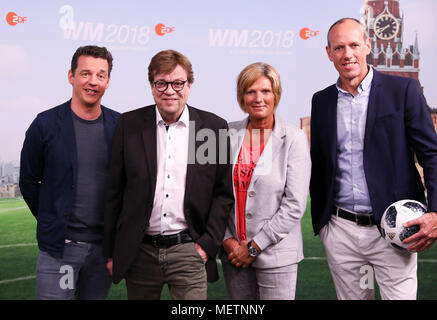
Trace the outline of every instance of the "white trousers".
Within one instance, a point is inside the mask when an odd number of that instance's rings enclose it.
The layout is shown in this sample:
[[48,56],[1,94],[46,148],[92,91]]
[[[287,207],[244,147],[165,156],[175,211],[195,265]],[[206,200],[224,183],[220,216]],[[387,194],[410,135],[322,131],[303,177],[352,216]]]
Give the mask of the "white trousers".
[[381,236],[376,226],[360,226],[353,222],[333,215],[329,223],[322,228],[320,236],[324,245],[329,266],[335,286],[338,300],[364,300],[374,299],[374,279],[378,283],[381,298],[385,300],[415,300],[417,295],[417,253],[405,253],[393,247],[385,240]]

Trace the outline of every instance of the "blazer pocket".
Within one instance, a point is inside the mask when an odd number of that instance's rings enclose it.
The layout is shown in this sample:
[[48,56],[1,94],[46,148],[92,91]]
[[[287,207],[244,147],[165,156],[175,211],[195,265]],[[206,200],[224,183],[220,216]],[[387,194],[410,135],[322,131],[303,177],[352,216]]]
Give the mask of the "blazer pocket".
[[121,230],[122,224],[123,226],[124,219],[120,218],[119,218],[116,224],[116,231],[117,231]]
[[[58,218],[57,213],[54,211],[49,211],[51,212],[46,212],[38,214],[37,222],[40,224],[43,224],[49,226],[52,224],[56,223],[56,221]],[[61,216],[64,217],[65,217],[65,215]]]
[[212,182],[213,182],[216,176],[216,172],[217,166],[213,164],[205,164],[201,165],[196,165],[194,168],[193,172],[196,178],[199,183]]
[[208,172],[215,173],[216,169],[216,165],[215,164],[211,164],[208,163],[204,164],[198,164],[195,166],[195,170],[199,172],[206,173]]
[[283,265],[292,264],[297,262],[298,258],[298,253],[296,249],[294,248],[290,249],[282,248],[280,249],[273,249],[272,252]]
[[400,111],[395,111],[397,112],[393,112],[386,114],[378,115],[375,120],[378,122],[381,122],[392,121],[395,119],[399,119],[397,118],[403,117],[403,113]]
[[416,199],[418,195],[419,195],[423,194],[423,190],[421,190],[414,186],[413,182],[411,185],[402,187],[399,187],[395,189],[395,193],[397,198],[400,199]]

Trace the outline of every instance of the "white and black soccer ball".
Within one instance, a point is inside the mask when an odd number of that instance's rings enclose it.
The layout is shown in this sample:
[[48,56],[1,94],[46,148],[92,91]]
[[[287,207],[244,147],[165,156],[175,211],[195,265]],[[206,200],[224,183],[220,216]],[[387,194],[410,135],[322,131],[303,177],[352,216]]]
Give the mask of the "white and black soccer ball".
[[414,243],[409,243],[408,245],[402,244],[402,241],[407,238],[418,232],[420,228],[416,225],[407,228],[403,228],[403,224],[408,221],[419,217],[426,213],[426,207],[421,203],[415,200],[409,200],[407,199],[398,201],[390,205],[385,211],[382,217],[381,224],[381,231],[383,238],[390,242],[393,247],[406,251],[407,247],[412,245]]

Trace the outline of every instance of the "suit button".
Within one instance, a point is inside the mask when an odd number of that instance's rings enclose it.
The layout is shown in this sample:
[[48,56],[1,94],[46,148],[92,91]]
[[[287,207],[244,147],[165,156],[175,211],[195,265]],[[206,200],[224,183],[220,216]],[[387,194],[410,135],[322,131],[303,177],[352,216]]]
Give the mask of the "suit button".
[[246,214],[246,218],[250,219],[250,217],[251,219],[253,215],[251,214],[253,213],[248,212]]
[[256,193],[255,191],[249,191],[248,195],[250,196],[248,197],[253,197],[257,194]]

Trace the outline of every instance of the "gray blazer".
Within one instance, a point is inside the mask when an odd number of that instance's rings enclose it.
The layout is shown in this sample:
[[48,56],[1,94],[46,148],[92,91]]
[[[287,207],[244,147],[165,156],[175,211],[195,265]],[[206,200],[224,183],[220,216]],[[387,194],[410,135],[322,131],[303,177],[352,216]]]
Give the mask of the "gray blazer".
[[[275,115],[275,126],[258,161],[248,188],[246,204],[246,230],[247,240],[254,240],[262,250],[252,265],[257,268],[274,268],[297,263],[303,259],[303,251],[301,225],[301,221],[306,208],[309,189],[311,166],[310,154],[306,136],[303,131],[285,123],[282,119]],[[232,158],[235,165],[249,119],[229,123]],[[238,240],[238,234],[236,228],[236,210],[234,206],[230,214],[224,239],[233,237]]]

